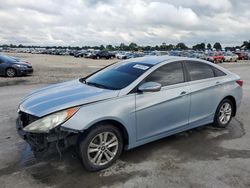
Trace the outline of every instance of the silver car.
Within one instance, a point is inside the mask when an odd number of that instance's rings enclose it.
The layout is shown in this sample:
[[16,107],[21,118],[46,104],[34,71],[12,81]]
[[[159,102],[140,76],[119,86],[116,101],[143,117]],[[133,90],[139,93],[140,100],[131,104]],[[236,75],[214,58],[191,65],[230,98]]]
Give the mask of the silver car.
[[56,147],[59,151],[71,145],[78,145],[83,165],[89,170],[94,171],[106,168],[116,161],[123,149],[128,150],[155,140],[200,126],[213,123],[215,127],[225,128],[229,123],[232,117],[236,115],[236,111],[241,103],[243,82],[239,76],[221,67],[206,61],[188,58],[165,56],[147,57],[122,61],[109,66],[84,78],[53,85],[35,91],[22,100],[18,110],[17,129],[19,134],[29,143],[35,154],[43,154],[50,148]]

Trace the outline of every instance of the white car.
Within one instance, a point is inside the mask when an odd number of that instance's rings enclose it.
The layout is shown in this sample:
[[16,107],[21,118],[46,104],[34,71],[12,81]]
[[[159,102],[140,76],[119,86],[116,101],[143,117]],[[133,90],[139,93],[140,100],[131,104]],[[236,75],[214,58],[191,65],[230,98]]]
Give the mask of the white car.
[[238,59],[238,55],[231,53],[225,53],[224,56],[224,62],[237,62]]
[[127,59],[128,55],[132,53],[129,52],[123,52],[116,54],[116,58],[119,59]]

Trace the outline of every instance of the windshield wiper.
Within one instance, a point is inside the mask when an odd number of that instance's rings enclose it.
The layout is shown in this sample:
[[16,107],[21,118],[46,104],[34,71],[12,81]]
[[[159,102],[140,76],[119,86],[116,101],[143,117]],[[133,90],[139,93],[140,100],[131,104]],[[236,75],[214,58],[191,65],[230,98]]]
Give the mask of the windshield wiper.
[[86,84],[86,79],[85,78],[81,78],[78,80],[82,83]]
[[93,86],[104,89],[113,89],[104,85],[92,82],[87,82],[85,81],[86,84],[89,85]]

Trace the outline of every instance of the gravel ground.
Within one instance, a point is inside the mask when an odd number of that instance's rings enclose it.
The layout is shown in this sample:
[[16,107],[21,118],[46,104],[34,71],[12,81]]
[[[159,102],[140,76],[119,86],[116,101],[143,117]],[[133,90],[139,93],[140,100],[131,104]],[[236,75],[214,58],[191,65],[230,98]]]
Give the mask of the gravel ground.
[[21,53],[17,54],[11,53],[7,53],[7,55],[18,57],[25,61],[30,62],[34,68],[34,72],[32,76],[26,76],[14,78],[8,78],[0,77],[0,86],[15,85],[19,85],[42,84],[48,84],[61,82],[63,81],[81,77],[105,66],[118,60],[115,59],[111,60],[97,60],[81,58],[75,58],[71,56],[57,56],[40,54],[32,55],[34,54]]
[[34,67],[35,71],[33,76],[15,78],[11,79],[0,77],[0,116],[1,120],[0,127],[0,187],[6,188],[21,187],[66,187],[173,187],[190,187],[194,188],[199,187],[207,188],[219,187],[226,188],[233,187],[241,188],[250,187],[250,111],[250,98],[248,94],[250,91],[250,78],[249,73],[250,67],[250,63],[246,62],[221,64],[222,66],[240,75],[244,81],[244,95],[241,107],[238,110],[237,116],[232,121],[227,129],[216,129],[210,126],[206,126],[169,137],[137,148],[123,153],[120,159],[111,168],[95,173],[86,172],[83,168],[73,147],[64,152],[61,159],[55,154],[43,160],[38,160],[34,158],[28,146],[23,140],[18,137],[15,128],[16,109],[19,102],[23,96],[35,89],[46,85],[76,78],[81,77],[102,67],[115,61],[79,59],[65,56],[33,55],[31,54],[11,54],[16,56],[21,57],[30,62]]

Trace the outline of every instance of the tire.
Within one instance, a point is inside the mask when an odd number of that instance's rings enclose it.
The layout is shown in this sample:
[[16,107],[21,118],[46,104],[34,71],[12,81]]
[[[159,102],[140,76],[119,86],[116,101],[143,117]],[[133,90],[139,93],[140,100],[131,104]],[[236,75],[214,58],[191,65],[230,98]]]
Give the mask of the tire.
[[214,126],[220,128],[226,128],[230,122],[233,116],[235,109],[235,108],[231,100],[227,99],[224,99],[219,105],[217,108],[214,119]]
[[99,60],[100,58],[100,56],[98,56],[95,58]]
[[6,71],[6,76],[9,77],[15,77],[16,75],[16,70],[13,68],[7,68]]
[[[89,171],[98,171],[107,168],[113,164],[118,158],[120,155],[123,149],[123,138],[121,133],[118,128],[112,125],[106,124],[101,124],[91,130],[90,131],[80,143],[80,154],[82,161],[84,167]],[[100,142],[100,134],[103,140],[104,138],[102,145]],[[105,136],[106,134],[106,145],[104,144]],[[110,147],[108,149],[108,146],[112,146]],[[94,162],[92,161],[90,160],[94,160]]]

